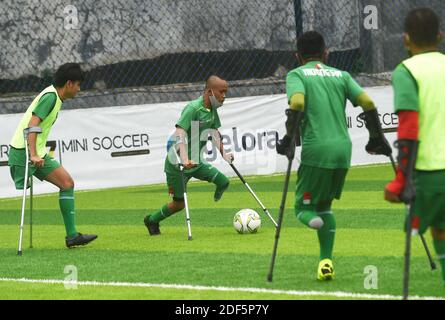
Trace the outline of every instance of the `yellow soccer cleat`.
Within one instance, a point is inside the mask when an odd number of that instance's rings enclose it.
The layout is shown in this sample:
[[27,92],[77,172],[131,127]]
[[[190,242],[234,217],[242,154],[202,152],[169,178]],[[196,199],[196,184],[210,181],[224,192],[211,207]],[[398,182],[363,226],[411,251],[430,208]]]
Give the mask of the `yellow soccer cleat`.
[[318,268],[318,272],[317,279],[322,281],[326,281],[333,280],[334,276],[334,272],[333,265],[332,261],[329,259],[323,259],[319,264]]

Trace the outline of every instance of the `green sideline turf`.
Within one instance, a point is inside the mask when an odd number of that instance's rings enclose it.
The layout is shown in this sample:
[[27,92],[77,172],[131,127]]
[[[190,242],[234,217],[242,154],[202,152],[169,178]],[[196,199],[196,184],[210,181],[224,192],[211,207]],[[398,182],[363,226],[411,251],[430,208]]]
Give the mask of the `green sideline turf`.
[[[352,168],[349,174],[342,199],[333,205],[337,221],[337,234],[334,256],[336,279],[328,283],[321,283],[315,280],[318,257],[318,241],[315,232],[307,229],[297,222],[293,210],[294,174],[285,213],[273,284],[268,284],[266,280],[274,238],[274,227],[238,179],[232,179],[230,189],[219,203],[213,203],[213,187],[203,182],[192,182],[188,187],[193,236],[194,240],[188,242],[184,213],[173,216],[161,224],[161,237],[149,237],[143,223],[144,214],[157,209],[169,200],[165,186],[161,185],[101,190],[76,193],[78,230],[84,233],[97,233],[100,237],[88,247],[69,250],[64,247],[64,229],[58,207],[58,194],[35,196],[34,233],[34,248],[29,250],[29,226],[25,226],[24,254],[21,258],[16,255],[20,214],[20,199],[0,199],[0,278],[20,278],[65,280],[64,268],[68,265],[76,265],[79,281],[182,284],[196,286],[244,287],[302,291],[343,292],[383,295],[400,295],[402,290],[404,235],[402,231],[404,208],[400,205],[391,205],[383,201],[383,187],[392,177],[391,166]],[[65,290],[62,284],[20,283],[0,281],[0,299],[260,299],[296,299],[333,298],[328,296],[303,297],[269,293],[225,292],[177,289],[83,286],[76,290]],[[445,297],[439,270],[432,273],[419,239],[413,238],[413,249],[411,295]],[[283,182],[283,175],[268,177],[245,177],[273,216],[277,217]],[[232,216],[241,208],[254,208],[262,216],[262,227],[256,235],[238,235],[232,227]],[[378,289],[368,290],[364,288],[366,266],[376,266],[378,271]]]

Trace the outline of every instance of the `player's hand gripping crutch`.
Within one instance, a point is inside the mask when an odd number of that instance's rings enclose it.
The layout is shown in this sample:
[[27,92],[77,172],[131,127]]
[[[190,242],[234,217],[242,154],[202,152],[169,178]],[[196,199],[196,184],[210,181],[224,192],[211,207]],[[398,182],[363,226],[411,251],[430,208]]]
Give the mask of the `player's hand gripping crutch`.
[[181,177],[184,193],[184,200],[186,212],[186,222],[188,229],[188,240],[192,240],[191,222],[190,218],[188,202],[187,194],[186,189],[186,185],[184,173],[185,166],[182,162],[178,153],[175,146],[174,145],[173,149],[177,159],[180,171]]
[[[30,133],[35,133],[37,134],[42,133],[42,129],[39,127],[32,127],[24,129],[23,134],[25,145],[25,167],[24,184],[22,201],[21,216],[21,220],[19,229],[20,229],[19,233],[18,256],[22,255],[23,231],[24,225],[25,211],[27,191],[28,187],[29,163],[30,159],[29,152],[29,147],[28,138]],[[32,247],[32,241],[31,244]]]
[[272,282],[275,262],[277,253],[278,243],[282,226],[285,206],[289,184],[293,160],[295,155],[295,151],[297,136],[298,131],[299,133],[299,124],[303,116],[303,112],[289,109],[285,111],[287,116],[286,126],[287,134],[283,139],[277,142],[277,153],[284,155],[288,158],[288,165],[286,173],[278,220],[278,225],[276,229],[274,245],[267,281]]

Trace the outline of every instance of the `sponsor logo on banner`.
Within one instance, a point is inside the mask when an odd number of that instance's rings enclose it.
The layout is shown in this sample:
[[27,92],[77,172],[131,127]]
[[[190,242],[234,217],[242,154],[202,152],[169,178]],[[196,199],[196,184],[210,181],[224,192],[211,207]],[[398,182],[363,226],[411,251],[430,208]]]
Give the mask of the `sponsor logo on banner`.
[[[61,164],[63,161],[63,155],[66,153],[79,153],[93,151],[93,152],[102,151],[110,151],[109,153],[111,157],[122,157],[144,155],[150,154],[149,145],[149,135],[146,133],[139,133],[135,134],[131,134],[111,136],[87,138],[80,138],[65,140],[53,140],[47,141],[48,155],[54,158],[58,158]],[[0,145],[0,159],[4,158],[8,159],[9,149],[9,145]],[[0,162],[0,166],[7,166],[9,161],[5,160]]]
[[[159,104],[68,110],[61,111],[49,137],[48,152],[66,168],[75,181],[77,190],[143,185],[165,182],[164,165],[167,154],[166,143],[186,104],[185,101]],[[284,173],[288,164],[287,158],[277,155],[275,148],[277,140],[282,137],[285,131],[285,111],[288,107],[286,95],[274,95],[226,99],[225,106],[218,111],[223,126],[219,129],[226,153],[234,153],[236,168],[245,175]],[[0,197],[17,196],[7,165],[9,146],[9,142],[23,114],[12,115],[0,115],[0,167],[0,193]],[[368,141],[369,135],[362,121],[357,116],[361,112],[361,108],[353,108],[349,105],[346,109],[346,120],[353,144],[352,165],[388,162],[387,157],[371,156],[367,154],[364,147]],[[396,136],[390,134],[398,125],[397,116],[392,113],[391,87],[366,90],[378,105],[383,128],[391,144]],[[231,167],[223,159],[207,135],[197,139],[206,142],[202,157],[227,176],[236,176]],[[56,192],[50,184],[37,182],[35,193]],[[296,159],[300,156],[301,148],[297,148]]]

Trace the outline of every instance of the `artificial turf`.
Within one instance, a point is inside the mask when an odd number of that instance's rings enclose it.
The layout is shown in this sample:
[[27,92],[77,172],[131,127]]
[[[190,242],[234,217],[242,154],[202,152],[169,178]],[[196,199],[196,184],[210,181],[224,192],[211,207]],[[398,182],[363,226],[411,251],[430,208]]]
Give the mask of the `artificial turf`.
[[[334,252],[335,281],[321,283],[315,279],[319,251],[316,233],[300,224],[295,218],[293,194],[296,177],[293,173],[284,219],[273,283],[266,282],[274,239],[275,229],[240,181],[232,178],[230,187],[219,203],[213,203],[213,186],[202,182],[190,182],[188,191],[193,237],[193,241],[188,241],[184,213],[177,214],[161,223],[161,236],[149,237],[142,220],[146,214],[159,208],[169,200],[166,187],[161,185],[76,192],[77,223],[80,232],[98,234],[99,238],[88,246],[69,250],[64,245],[64,228],[58,206],[58,194],[35,196],[33,249],[29,249],[29,230],[25,227],[24,254],[20,257],[16,256],[20,214],[20,199],[0,199],[0,278],[52,279],[63,280],[68,276],[63,271],[68,264],[77,267],[78,281],[116,282],[228,287],[233,288],[260,288],[293,291],[342,292],[381,295],[402,295],[404,236],[402,229],[405,211],[403,205],[392,205],[383,201],[383,188],[392,177],[391,166],[354,167],[349,172],[342,199],[335,202],[333,208],[338,223]],[[109,286],[78,286],[78,290],[66,290],[62,284],[12,282],[3,279],[0,283],[0,299],[286,299],[333,299],[331,295],[291,295],[270,292],[251,292],[183,289],[177,288]],[[431,272],[420,239],[414,237],[412,250],[411,295],[445,297],[445,292],[439,270]],[[283,175],[245,177],[274,217],[277,217],[283,184]],[[262,226],[257,234],[239,235],[232,227],[232,217],[241,208],[253,208],[262,216]],[[377,289],[366,289],[366,266],[376,266],[378,273]],[[433,250],[429,233],[426,237]]]

